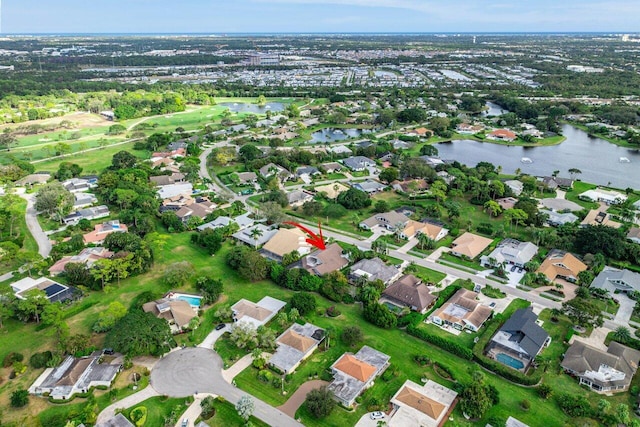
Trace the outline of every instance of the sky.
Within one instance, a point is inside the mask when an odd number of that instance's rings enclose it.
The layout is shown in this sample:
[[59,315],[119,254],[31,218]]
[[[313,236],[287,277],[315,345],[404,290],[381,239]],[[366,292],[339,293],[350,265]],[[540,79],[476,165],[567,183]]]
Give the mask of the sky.
[[264,32],[268,33],[367,32],[620,32],[640,32],[640,1],[636,0],[170,0],[0,0],[2,4],[1,33],[29,33],[247,33]]

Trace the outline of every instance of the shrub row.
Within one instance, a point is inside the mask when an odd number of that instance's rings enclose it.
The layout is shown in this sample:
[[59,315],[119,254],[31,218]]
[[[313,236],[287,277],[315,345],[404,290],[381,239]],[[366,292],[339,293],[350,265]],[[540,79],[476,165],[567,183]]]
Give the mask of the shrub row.
[[413,325],[409,325],[406,330],[410,334],[418,338],[435,345],[446,351],[465,359],[470,360],[474,359],[472,350],[455,342],[430,333],[424,329],[421,329]]

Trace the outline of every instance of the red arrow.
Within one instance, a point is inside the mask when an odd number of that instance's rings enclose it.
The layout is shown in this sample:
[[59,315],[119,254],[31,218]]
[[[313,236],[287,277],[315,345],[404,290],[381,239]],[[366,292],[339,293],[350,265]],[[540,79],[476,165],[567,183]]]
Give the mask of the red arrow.
[[321,225],[320,221],[318,224],[319,230],[319,236],[309,229],[304,226],[300,224],[295,222],[288,221],[283,223],[299,228],[309,235],[310,237],[306,239],[306,242],[316,247],[321,250],[325,250],[326,248],[323,237],[322,232]]

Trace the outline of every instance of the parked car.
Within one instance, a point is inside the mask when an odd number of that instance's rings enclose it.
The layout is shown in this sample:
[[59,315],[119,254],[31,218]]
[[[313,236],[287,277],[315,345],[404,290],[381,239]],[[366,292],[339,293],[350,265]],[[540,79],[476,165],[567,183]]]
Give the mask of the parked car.
[[114,354],[114,350],[111,348],[106,348],[104,349],[103,350],[103,354],[112,355]]
[[375,411],[370,414],[370,418],[373,420],[376,420],[381,419],[385,417],[385,415],[383,412],[379,411]]
[[495,301],[494,303],[493,301],[489,306],[490,308],[494,308],[496,305]]
[[188,427],[189,420],[186,418],[185,417],[182,421],[181,427]]
[[222,323],[217,325],[216,324],[215,330],[220,330],[225,328],[226,326],[226,324]]
[[516,265],[513,265],[510,271],[512,272],[516,271],[517,267]]
[[518,268],[518,273],[522,273],[523,272],[523,268],[519,267],[521,268]]

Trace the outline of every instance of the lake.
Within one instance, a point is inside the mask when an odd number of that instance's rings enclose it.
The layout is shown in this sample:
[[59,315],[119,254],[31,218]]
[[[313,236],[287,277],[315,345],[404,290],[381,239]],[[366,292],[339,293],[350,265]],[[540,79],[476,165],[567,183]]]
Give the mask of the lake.
[[[558,169],[561,177],[569,177],[568,169],[577,168],[583,172],[576,177],[583,181],[603,185],[609,184],[622,189],[629,187],[640,189],[640,150],[620,147],[600,138],[592,138],[586,132],[569,125],[562,125],[562,132],[567,139],[560,144],[552,146],[529,147],[509,146],[470,140],[461,140],[437,144],[439,155],[442,159],[456,160],[469,166],[474,166],[481,161],[485,161],[502,166],[504,172],[513,174],[518,167],[523,173],[542,176],[551,174]],[[524,156],[530,158],[534,163],[524,165],[521,161]],[[630,163],[620,163],[621,156],[629,159]]]
[[311,141],[308,142],[313,144],[324,143],[328,143],[347,139],[348,138],[355,138],[360,136],[364,133],[361,129],[357,129],[349,128],[343,129],[325,128],[320,130],[316,131],[311,134]]
[[486,102],[486,106],[488,107],[488,110],[483,111],[482,115],[487,116],[498,116],[509,112],[508,110],[504,109],[500,106],[499,105],[492,102]]
[[275,112],[279,112],[285,110],[285,104],[277,102],[270,102],[262,106],[256,104],[246,103],[242,103],[225,102],[216,105],[218,105],[229,108],[230,111],[239,113],[243,113],[264,114],[268,111]]

